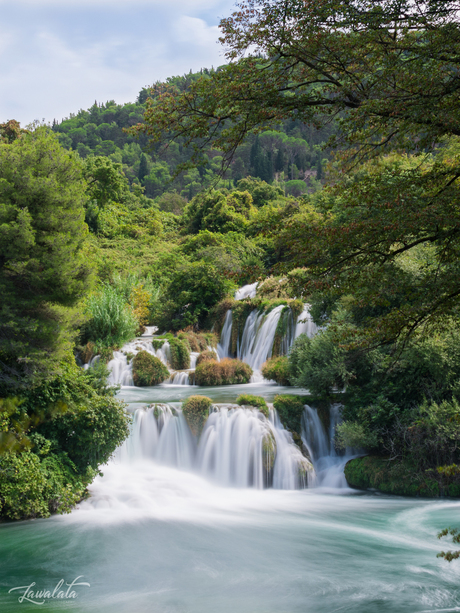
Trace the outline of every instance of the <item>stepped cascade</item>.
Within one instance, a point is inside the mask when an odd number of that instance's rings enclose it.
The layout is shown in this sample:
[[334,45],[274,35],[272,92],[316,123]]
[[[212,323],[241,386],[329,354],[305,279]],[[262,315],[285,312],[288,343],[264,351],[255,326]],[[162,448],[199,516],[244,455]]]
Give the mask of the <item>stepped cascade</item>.
[[[250,365],[254,372],[250,382],[259,382],[264,380],[260,370],[265,361],[272,356],[275,336],[280,319],[283,316],[288,318],[286,330],[281,339],[279,347],[279,355],[286,355],[294,341],[300,334],[304,333],[311,337],[319,330],[312,320],[307,305],[295,322],[291,311],[286,314],[285,305],[280,305],[267,312],[261,312],[256,309],[252,310],[246,320],[241,337],[237,340],[236,357]],[[232,357],[231,346],[233,322],[232,310],[228,310],[226,314],[218,347],[219,358]],[[242,287],[235,294],[235,300],[241,300],[256,297],[257,283]]]
[[[284,305],[280,305],[267,312],[255,309],[251,311],[246,320],[242,334],[237,343],[236,356],[231,353],[233,322],[232,310],[228,310],[225,316],[217,351],[217,360],[235,356],[253,368],[252,383],[263,382],[264,379],[260,371],[264,362],[272,356],[277,328],[282,317],[286,318],[285,332],[279,341],[278,355],[287,355],[294,341],[300,334],[305,333],[311,337],[316,333],[318,328],[313,322],[307,305],[295,321],[291,311]],[[175,371],[170,367],[171,355],[169,342],[166,340],[161,348],[155,350],[152,340],[157,328],[152,326],[147,328],[143,336],[124,345],[121,351],[113,351],[113,358],[108,364],[110,375],[108,380],[110,385],[134,386],[132,371],[132,361],[127,357],[135,355],[141,350],[146,351],[160,359],[170,370],[170,378],[162,385],[193,385],[196,362],[199,353],[190,352],[190,368],[184,371]],[[240,288],[235,294],[236,301],[255,297],[258,283],[254,283]]]
[[157,463],[183,470],[195,472],[222,486],[261,489],[268,486],[278,489],[300,489],[314,485],[316,481],[313,466],[294,443],[291,435],[281,424],[275,410],[271,408],[269,419],[255,409],[230,404],[213,406],[199,438],[194,437],[179,406],[157,404],[146,409],[137,409],[134,415],[131,435],[118,451],[118,460],[124,463],[142,459],[150,459]]

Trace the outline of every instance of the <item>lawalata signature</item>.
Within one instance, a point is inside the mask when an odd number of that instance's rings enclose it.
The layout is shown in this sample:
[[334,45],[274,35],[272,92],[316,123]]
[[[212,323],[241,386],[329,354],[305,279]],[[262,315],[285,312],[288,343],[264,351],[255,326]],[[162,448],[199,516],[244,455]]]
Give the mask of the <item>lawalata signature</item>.
[[26,586],[15,587],[10,589],[9,594],[16,591],[21,593],[18,599],[19,603],[27,602],[38,605],[43,605],[47,601],[55,599],[57,600],[76,599],[77,597],[77,592],[72,588],[79,586],[83,586],[90,587],[90,584],[86,582],[77,582],[84,576],[79,576],[70,583],[65,583],[63,578],[59,581],[53,591],[46,589],[35,589],[36,583],[34,582]]

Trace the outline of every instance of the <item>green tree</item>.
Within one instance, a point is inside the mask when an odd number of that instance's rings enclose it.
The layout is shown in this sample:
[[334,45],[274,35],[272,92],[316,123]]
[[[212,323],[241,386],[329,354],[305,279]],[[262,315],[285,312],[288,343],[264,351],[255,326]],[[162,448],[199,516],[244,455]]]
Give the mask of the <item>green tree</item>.
[[[338,119],[339,130],[329,144],[341,147],[338,170],[351,172],[351,178],[342,172],[331,177],[336,185],[320,205],[321,220],[313,222],[315,205],[286,229],[282,248],[290,252],[284,272],[296,266],[306,269],[296,276],[296,291],[306,295],[319,286],[354,294],[358,303],[376,309],[380,318],[376,324],[369,310],[369,334],[384,342],[409,334],[428,321],[435,323],[457,309],[460,290],[456,268],[459,226],[455,195],[460,169],[446,138],[454,146],[460,133],[460,86],[456,76],[460,66],[460,34],[456,2],[430,0],[414,3],[410,0],[353,0],[349,2],[326,0],[301,4],[293,0],[248,0],[241,3],[238,11],[220,23],[230,64],[208,78],[199,79],[179,95],[158,86],[156,103],[149,102],[143,131],[153,139],[172,138],[179,133],[185,137],[199,160],[204,136],[229,159],[248,134],[289,119],[324,127],[334,117]],[[396,150],[416,154],[406,166],[403,159],[384,161],[380,156]],[[360,175],[359,164],[368,158],[381,160]],[[413,251],[422,244],[427,246],[423,254]],[[298,152],[292,150],[291,167]],[[429,152],[435,157],[422,158]]]
[[71,345],[79,319],[78,314],[73,308],[91,286],[92,270],[85,253],[87,228],[84,222],[85,184],[82,175],[82,166],[76,155],[63,149],[55,136],[46,127],[39,127],[29,134],[24,134],[8,143],[0,143],[0,293],[2,297],[0,308],[0,386],[8,388],[34,383],[43,378],[55,376],[64,353]]
[[140,162],[138,174],[139,181],[142,183],[144,179],[148,174],[148,171],[147,158],[144,153],[143,155],[142,153],[140,160]]

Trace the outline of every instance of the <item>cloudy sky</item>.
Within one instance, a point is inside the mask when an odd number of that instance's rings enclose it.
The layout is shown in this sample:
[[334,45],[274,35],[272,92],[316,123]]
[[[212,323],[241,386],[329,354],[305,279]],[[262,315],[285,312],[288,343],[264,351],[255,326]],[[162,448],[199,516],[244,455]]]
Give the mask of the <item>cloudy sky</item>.
[[0,122],[15,118],[24,125],[36,119],[50,121],[68,116],[72,112],[91,106],[95,100],[102,102],[113,99],[120,103],[134,101],[141,87],[167,77],[224,63],[222,47],[217,43],[219,19],[232,13],[235,0],[0,0],[0,73],[1,77]]

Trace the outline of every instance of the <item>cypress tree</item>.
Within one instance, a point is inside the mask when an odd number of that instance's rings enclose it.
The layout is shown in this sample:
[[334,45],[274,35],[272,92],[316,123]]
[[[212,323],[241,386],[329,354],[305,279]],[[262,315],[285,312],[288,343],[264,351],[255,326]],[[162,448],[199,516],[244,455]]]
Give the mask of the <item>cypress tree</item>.
[[138,175],[139,180],[142,184],[144,179],[148,174],[147,159],[144,153],[142,153],[140,160],[140,164],[139,168]]

